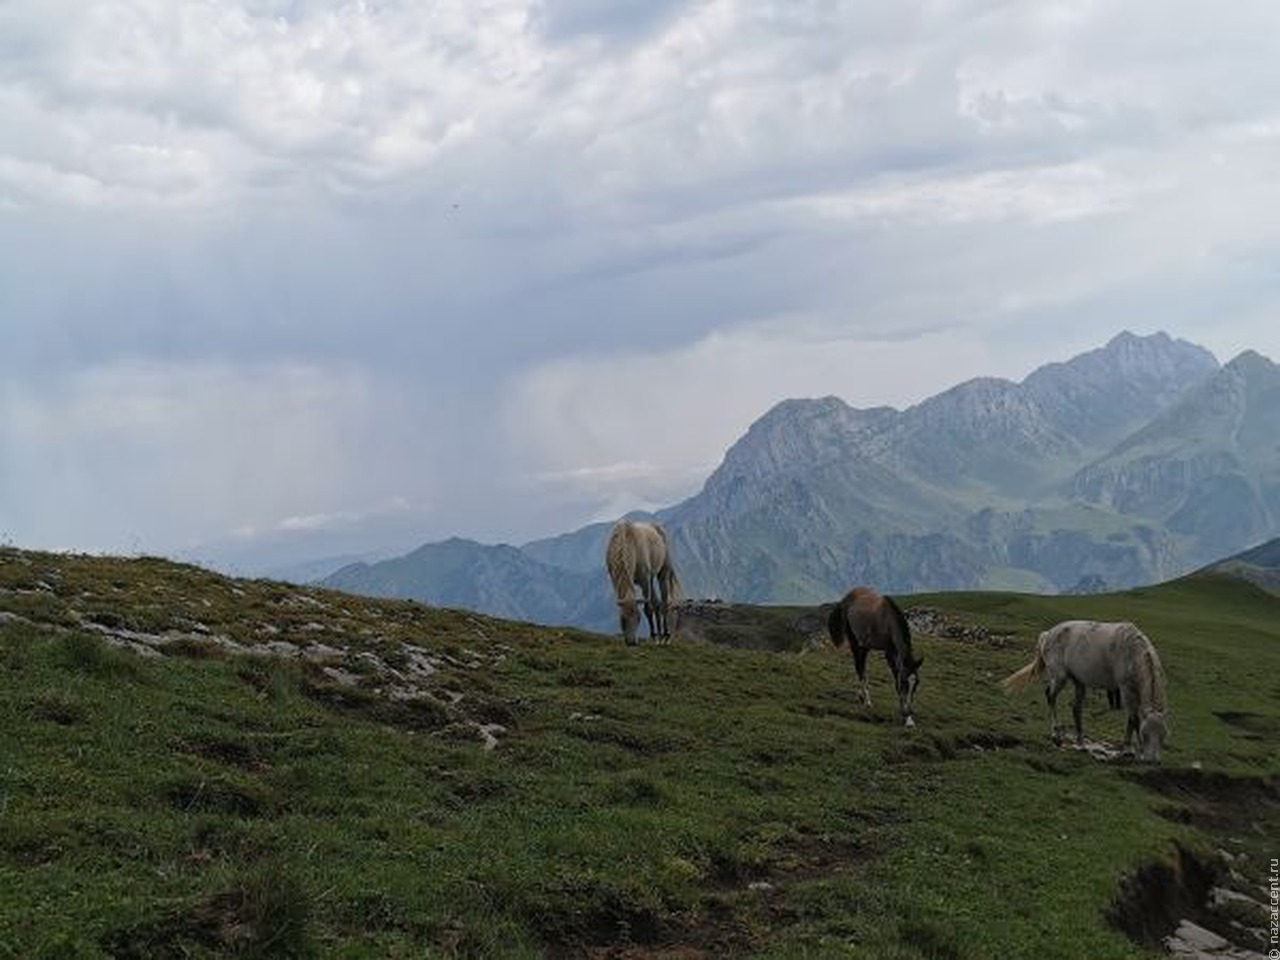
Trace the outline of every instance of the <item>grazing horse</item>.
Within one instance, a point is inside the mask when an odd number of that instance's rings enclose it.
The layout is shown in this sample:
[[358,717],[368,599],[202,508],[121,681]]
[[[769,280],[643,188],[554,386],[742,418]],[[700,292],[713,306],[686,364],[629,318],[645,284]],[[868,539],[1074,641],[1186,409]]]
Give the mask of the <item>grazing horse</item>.
[[651,638],[670,640],[668,617],[671,605],[680,598],[680,585],[672,560],[671,551],[666,532],[658,523],[624,520],[615,523],[606,552],[606,565],[613,584],[619,609],[621,631],[628,646],[635,645],[639,614],[634,588],[639,586]]
[[1043,676],[1050,716],[1052,738],[1059,743],[1061,735],[1055,700],[1067,681],[1074,683],[1073,715],[1077,744],[1083,744],[1082,712],[1087,687],[1116,690],[1127,713],[1124,747],[1128,749],[1136,732],[1139,743],[1138,758],[1159,763],[1166,726],[1165,680],[1159,657],[1150,640],[1131,622],[1065,621],[1040,634],[1034,660],[1002,681],[1006,691],[1022,687]]
[[899,711],[905,726],[915,726],[911,702],[919,684],[919,670],[924,658],[915,659],[912,649],[910,628],[901,610],[890,597],[881,595],[869,587],[855,587],[838,602],[828,617],[828,630],[834,644],[838,646],[848,639],[858,677],[862,685],[862,700],[868,707],[872,703],[865,672],[867,655],[870,650],[883,650],[893,676],[899,701]]

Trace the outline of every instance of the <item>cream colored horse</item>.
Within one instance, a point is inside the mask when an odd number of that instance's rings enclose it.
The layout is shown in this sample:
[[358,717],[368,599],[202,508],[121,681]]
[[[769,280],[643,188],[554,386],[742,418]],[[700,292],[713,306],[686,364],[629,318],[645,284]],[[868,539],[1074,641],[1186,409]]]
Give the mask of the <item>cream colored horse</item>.
[[1055,700],[1068,680],[1074,684],[1073,716],[1077,743],[1083,744],[1082,714],[1086,688],[1097,687],[1118,691],[1127,716],[1124,746],[1129,749],[1134,733],[1139,737],[1139,758],[1159,763],[1166,730],[1166,705],[1164,673],[1154,646],[1134,624],[1126,622],[1065,621],[1040,634],[1035,659],[1003,681],[1006,691],[1022,687],[1036,679],[1043,678],[1050,712],[1051,735],[1057,742],[1061,735]]
[[621,630],[627,645],[635,645],[639,612],[634,589],[639,587],[651,638],[668,640],[670,636],[668,621],[669,608],[680,598],[680,584],[672,563],[671,552],[666,532],[659,524],[624,519],[615,524],[607,547],[606,564],[614,588],[619,610]]

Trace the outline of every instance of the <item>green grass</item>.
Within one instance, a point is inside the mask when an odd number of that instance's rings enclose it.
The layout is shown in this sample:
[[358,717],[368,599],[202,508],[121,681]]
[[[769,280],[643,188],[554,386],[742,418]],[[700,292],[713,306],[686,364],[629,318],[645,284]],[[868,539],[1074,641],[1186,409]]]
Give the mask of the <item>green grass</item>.
[[[884,661],[872,662],[874,708],[855,704],[848,651],[781,654],[680,643],[627,649],[616,639],[263,582],[231,581],[172,563],[0,552],[0,607],[26,618],[0,627],[0,957],[531,957],[550,956],[975,957],[1140,957],[1148,954],[1105,920],[1122,877],[1183,847],[1203,852],[1236,838],[1258,861],[1266,852],[1248,830],[1274,827],[1280,692],[1280,600],[1226,579],[1201,578],[1116,596],[1068,598],[1004,594],[946,594],[906,599],[1015,637],[1005,645],[918,640],[926,657],[914,731],[894,726]],[[1163,654],[1176,720],[1160,774],[1050,746],[1041,696],[1005,697],[996,681],[1028,660],[1036,633],[1068,615],[1135,619]],[[255,645],[282,638],[343,648],[352,674],[367,651],[403,665],[402,642],[452,657],[428,681],[440,698],[391,704],[367,668],[357,686],[340,687],[303,662],[253,659],[189,641],[148,659],[109,646],[85,621],[146,633],[173,629]],[[1119,738],[1121,721],[1096,698],[1085,721],[1092,736]],[[495,722],[506,728],[495,751],[482,750],[474,725]]]

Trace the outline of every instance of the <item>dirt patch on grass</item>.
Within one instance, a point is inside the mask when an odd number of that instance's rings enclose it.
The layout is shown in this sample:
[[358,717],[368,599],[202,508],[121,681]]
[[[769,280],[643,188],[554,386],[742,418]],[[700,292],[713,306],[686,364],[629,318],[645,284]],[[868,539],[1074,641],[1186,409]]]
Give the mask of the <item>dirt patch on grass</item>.
[[963,955],[955,933],[942,924],[921,918],[905,918],[899,922],[898,936],[900,940],[923,956],[936,960],[958,960]]
[[778,883],[819,880],[860,867],[874,857],[877,851],[871,843],[860,838],[814,835],[795,838],[778,845],[764,872],[765,879]]
[[667,941],[670,931],[658,908],[635,890],[622,888],[609,883],[584,877],[563,880],[551,886],[529,912],[527,919],[528,926],[544,944],[548,957],[565,958],[601,955],[599,951],[616,947],[651,946]]
[[1272,837],[1280,827],[1280,778],[1238,776],[1195,769],[1151,769],[1131,774],[1130,778],[1172,802],[1155,812],[1171,820],[1197,828],[1218,846],[1214,854],[1177,845],[1169,855],[1146,864],[1122,880],[1107,919],[1138,943],[1181,949],[1177,938],[1187,929],[1203,928],[1202,936],[1219,938],[1228,945],[1256,951],[1265,947],[1263,907],[1252,895],[1266,886],[1265,861],[1248,854],[1253,838]]
[[741,955],[743,951],[729,942],[719,942],[703,947],[685,943],[674,943],[649,946],[635,945],[589,948],[583,952],[582,956],[591,960],[710,960]]
[[307,892],[287,874],[271,864],[249,871],[237,885],[190,907],[180,908],[108,934],[100,944],[110,956],[126,960],[165,960],[191,957],[195,946],[200,954],[210,950],[219,956],[242,958],[263,958],[274,957],[305,958],[317,956],[310,932],[311,904]]
[[625,724],[602,717],[589,723],[576,723],[568,727],[566,732],[579,739],[594,743],[613,745],[637,753],[649,756],[660,755],[687,748],[690,744],[687,737],[669,732]]
[[1161,811],[1166,818],[1193,825],[1214,833],[1243,830],[1252,833],[1263,820],[1280,818],[1280,778],[1238,777],[1219,772],[1190,769],[1161,768],[1132,774],[1132,779],[1176,804]]
[[1161,947],[1166,936],[1173,932],[1183,918],[1201,918],[1205,912],[1205,905],[1218,873],[1217,865],[1207,858],[1177,844],[1168,856],[1146,863],[1120,881],[1116,895],[1106,914],[1108,921],[1132,940],[1149,947]]
[[749,955],[760,946],[748,925],[730,913],[718,917],[714,913],[643,917],[638,928],[635,915],[597,915],[600,926],[588,931],[588,937],[578,942],[548,946],[544,955],[559,960],[692,960],[708,960]]
[[84,721],[88,714],[86,707],[79,701],[58,694],[36,697],[30,704],[30,713],[34,718],[62,726],[72,726]]
[[175,742],[174,747],[178,751],[248,771],[257,771],[263,769],[266,765],[255,748],[250,744],[240,740],[218,737],[183,739]]
[[251,785],[239,783],[224,777],[209,777],[183,780],[172,783],[164,791],[165,799],[173,808],[183,812],[222,813],[242,817],[255,817],[263,815],[271,805],[266,791]]
[[1237,731],[1237,735],[1247,739],[1260,740],[1268,739],[1274,741],[1280,739],[1280,718],[1246,712],[1228,711],[1215,711],[1214,715]]
[[712,862],[703,877],[704,895],[694,907],[672,909],[608,884],[589,884],[581,888],[555,890],[554,902],[562,906],[554,910],[542,909],[532,926],[543,941],[547,957],[581,960],[695,960],[750,955],[765,946],[770,932],[798,921],[797,908],[789,904],[788,894],[793,885],[817,882],[863,866],[877,851],[863,838],[812,834],[790,837],[771,846],[763,858],[743,860],[727,855]]

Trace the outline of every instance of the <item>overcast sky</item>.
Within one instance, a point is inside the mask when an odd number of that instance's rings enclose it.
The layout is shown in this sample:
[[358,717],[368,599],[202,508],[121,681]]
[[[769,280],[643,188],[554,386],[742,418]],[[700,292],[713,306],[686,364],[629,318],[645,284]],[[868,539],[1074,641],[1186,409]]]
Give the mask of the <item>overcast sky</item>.
[[1168,332],[1208,347],[1224,362],[1246,347],[1280,360],[1280,4],[1260,2],[1046,2],[859,0],[0,0],[0,540],[30,547],[246,557],[402,548],[453,534],[514,543],[691,495],[748,424],[781,398],[835,394],[855,405],[909,405],[975,374],[1013,377],[1102,344],[1121,329]]

